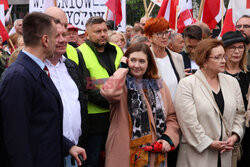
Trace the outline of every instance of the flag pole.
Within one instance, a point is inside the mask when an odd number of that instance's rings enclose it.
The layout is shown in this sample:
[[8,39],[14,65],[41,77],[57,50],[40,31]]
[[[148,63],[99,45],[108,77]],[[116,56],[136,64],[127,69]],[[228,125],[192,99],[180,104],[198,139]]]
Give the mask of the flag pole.
[[13,50],[14,51],[15,51],[15,47],[14,46],[11,39],[9,38],[8,40]]
[[151,14],[154,7],[155,7],[155,3],[154,3],[150,10],[148,14],[149,17],[150,15]]
[[107,21],[109,12],[109,8],[107,6],[106,18],[105,16],[105,21]]
[[117,5],[117,0],[115,0],[115,7],[114,20],[114,29],[115,31],[116,23],[116,13],[117,7],[116,9]]
[[175,25],[175,32],[177,30],[177,26],[178,14],[178,10],[179,6],[178,8],[179,5],[177,5],[176,8],[176,12]]
[[224,0],[221,0],[221,5],[222,3],[221,7],[222,9],[222,13],[221,26],[221,30],[223,28],[224,20]]
[[145,13],[146,18],[148,14],[147,13],[148,8],[147,7],[146,0],[143,0],[144,3]]
[[147,9],[147,17],[149,17],[149,12],[151,9],[152,5],[152,1],[151,1]]
[[202,20],[201,19],[201,17],[204,7],[205,0],[201,0],[199,11],[198,17],[198,21]]

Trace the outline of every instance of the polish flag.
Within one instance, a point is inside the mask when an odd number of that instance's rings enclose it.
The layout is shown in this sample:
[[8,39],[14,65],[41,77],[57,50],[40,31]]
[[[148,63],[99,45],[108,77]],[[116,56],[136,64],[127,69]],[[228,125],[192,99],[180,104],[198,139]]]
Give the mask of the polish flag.
[[176,15],[177,11],[176,13],[177,8],[176,10],[178,4],[178,0],[163,0],[163,2],[162,3],[159,11],[157,17],[164,17],[169,23],[169,28],[173,29],[177,28],[175,27]]
[[13,6],[12,4],[5,16],[5,21],[9,21],[11,17],[11,14]]
[[[122,16],[121,1],[119,0],[108,0],[105,5],[109,8],[113,15],[113,19],[109,19],[112,20],[114,20],[115,16],[116,18],[115,22],[116,26],[118,26],[122,20]],[[111,13],[110,14],[111,16]]]
[[205,23],[209,26],[210,29],[214,29],[215,28],[217,23],[219,23],[222,18],[222,14],[224,16],[226,12],[226,9],[224,5],[222,5],[223,1],[222,3],[223,0],[205,0],[204,8],[203,11],[201,21]]
[[188,0],[188,2],[185,1],[187,0],[179,0],[180,13],[179,16],[177,23],[178,25],[177,24],[178,29],[178,33],[182,33],[184,31],[185,27],[196,22],[196,21],[193,17],[192,0]]
[[250,0],[241,0],[240,4],[238,0],[230,0],[226,14],[224,22],[223,28],[220,35],[222,37],[224,33],[228,32],[229,31],[235,31],[235,26],[238,19],[242,16],[246,14],[250,15]]
[[3,40],[3,42],[9,39],[9,37],[8,33],[3,24],[1,20],[0,21],[0,35],[2,36]]
[[0,0],[0,4],[3,4],[4,5],[4,9],[5,11],[9,8],[8,1],[9,0]]

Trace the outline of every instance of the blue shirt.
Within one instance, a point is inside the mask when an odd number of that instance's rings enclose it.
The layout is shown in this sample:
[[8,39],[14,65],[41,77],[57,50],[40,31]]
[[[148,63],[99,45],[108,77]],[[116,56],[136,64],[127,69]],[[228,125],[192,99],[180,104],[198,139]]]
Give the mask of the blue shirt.
[[41,60],[32,54],[28,52],[23,49],[22,52],[23,52],[27,55],[34,61],[36,62],[39,67],[43,70],[45,66],[45,65],[42,60]]

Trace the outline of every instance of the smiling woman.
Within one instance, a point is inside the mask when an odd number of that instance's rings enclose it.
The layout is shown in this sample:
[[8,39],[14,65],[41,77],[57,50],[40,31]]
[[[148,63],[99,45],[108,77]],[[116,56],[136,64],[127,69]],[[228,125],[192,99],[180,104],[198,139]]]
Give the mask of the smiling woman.
[[[146,166],[167,166],[167,153],[177,147],[179,140],[179,125],[178,125],[169,90],[166,85],[159,80],[157,69],[151,50],[145,43],[136,43],[129,47],[121,60],[121,66],[104,84],[101,89],[101,94],[109,101],[111,110],[110,119],[110,126],[106,146],[106,157],[105,166],[111,167],[124,166],[139,166],[137,167]],[[145,146],[153,145],[156,142],[155,146],[162,145],[159,152],[150,152],[144,150]],[[107,86],[108,82],[118,81],[112,87]],[[115,86],[118,84],[123,86]],[[123,64],[129,64],[127,66]]]

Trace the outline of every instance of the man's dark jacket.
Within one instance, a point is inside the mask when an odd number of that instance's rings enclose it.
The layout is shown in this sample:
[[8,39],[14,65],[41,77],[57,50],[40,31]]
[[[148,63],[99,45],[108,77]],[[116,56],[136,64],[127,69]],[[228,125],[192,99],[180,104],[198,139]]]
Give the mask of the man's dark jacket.
[[62,167],[64,163],[64,156],[72,145],[72,143],[63,136],[62,126],[63,114],[62,102],[58,92],[52,81],[44,71],[29,57],[25,53],[21,52],[16,61],[4,72],[0,86],[0,167]]

